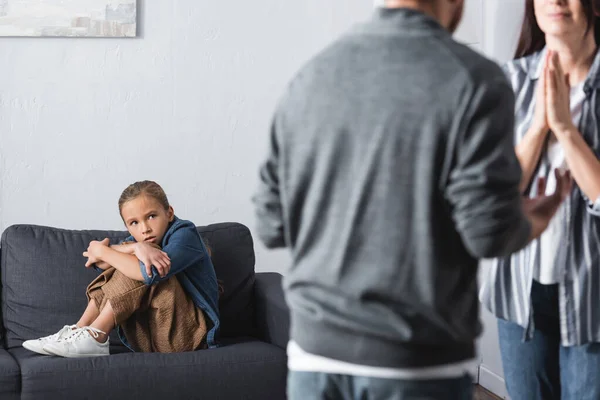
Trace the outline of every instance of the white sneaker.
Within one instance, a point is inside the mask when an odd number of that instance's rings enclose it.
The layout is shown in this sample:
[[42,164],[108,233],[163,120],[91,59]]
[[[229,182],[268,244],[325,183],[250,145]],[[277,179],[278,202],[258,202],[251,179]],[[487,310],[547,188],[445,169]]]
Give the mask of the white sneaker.
[[43,350],[53,355],[71,358],[93,357],[100,356],[109,356],[109,341],[108,337],[105,343],[99,343],[96,339],[101,334],[106,333],[94,328],[88,326],[76,329],[72,334],[59,341],[49,342],[43,346]]
[[44,344],[55,342],[61,340],[69,335],[74,332],[74,328],[76,328],[76,325],[66,325],[56,333],[52,335],[44,337],[38,339],[30,340],[23,342],[22,346],[27,349],[34,352],[45,355],[52,355],[47,352],[43,349]]

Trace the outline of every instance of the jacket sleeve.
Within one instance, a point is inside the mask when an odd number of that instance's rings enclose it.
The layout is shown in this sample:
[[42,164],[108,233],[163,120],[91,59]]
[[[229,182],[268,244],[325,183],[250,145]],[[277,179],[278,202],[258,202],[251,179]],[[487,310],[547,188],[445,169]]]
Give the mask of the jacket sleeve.
[[146,285],[153,285],[168,279],[172,276],[190,267],[199,263],[203,263],[207,256],[205,248],[197,231],[193,224],[186,224],[176,229],[171,235],[168,242],[162,250],[167,253],[171,261],[171,267],[168,273],[165,277],[160,277],[157,272],[156,268],[152,267],[152,276],[147,275],[144,263],[140,261],[140,269]]
[[532,227],[523,212],[519,184],[522,172],[514,150],[513,140],[514,134],[514,94],[507,81],[499,72],[497,78],[484,81],[472,89],[471,94],[464,96],[457,116],[460,120],[454,143],[455,162],[449,176],[445,194],[452,211],[452,218],[466,248],[475,258],[489,258],[505,256],[515,252],[527,245]]

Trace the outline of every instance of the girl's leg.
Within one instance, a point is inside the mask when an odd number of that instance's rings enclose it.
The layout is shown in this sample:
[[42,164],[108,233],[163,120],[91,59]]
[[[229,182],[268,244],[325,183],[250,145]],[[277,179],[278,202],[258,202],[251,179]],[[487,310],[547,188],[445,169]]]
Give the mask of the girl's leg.
[[101,330],[107,334],[100,334],[98,338],[95,339],[99,342],[104,343],[107,339],[109,333],[114,329],[116,325],[115,320],[115,314],[111,305],[110,301],[106,301],[106,302],[102,310],[97,317],[89,326]]
[[94,304],[96,309],[95,313],[90,311],[84,325],[77,326],[90,326],[106,333],[105,335],[101,334],[95,339],[101,343],[105,342],[110,332],[117,324],[122,322],[128,318],[140,308],[142,300],[148,288],[143,282],[139,282],[129,278],[113,268],[111,268],[102,274],[88,286],[87,294],[90,304]]
[[61,341],[54,342],[43,346],[43,350],[48,353],[64,357],[106,356],[110,354],[109,350],[108,335],[116,325],[133,314],[140,306],[143,296],[148,289],[144,283],[135,281],[119,273],[113,269],[109,269],[102,274],[88,286],[87,292],[88,302],[88,307],[82,316],[79,322],[81,328]]
[[562,347],[560,350],[560,372],[562,384],[562,400],[595,400],[600,399],[600,367],[600,343],[587,344],[589,345],[569,347]]
[[100,313],[94,301],[89,301],[86,309],[76,324],[77,327],[81,327],[88,326],[98,317]]
[[531,295],[532,305],[534,312],[535,333],[532,340],[523,342],[525,332],[523,328],[514,323],[501,320],[498,321],[499,337],[503,367],[507,389],[512,400],[561,400],[561,386],[559,366],[560,333],[559,326],[557,293],[556,286],[547,286],[534,282]]

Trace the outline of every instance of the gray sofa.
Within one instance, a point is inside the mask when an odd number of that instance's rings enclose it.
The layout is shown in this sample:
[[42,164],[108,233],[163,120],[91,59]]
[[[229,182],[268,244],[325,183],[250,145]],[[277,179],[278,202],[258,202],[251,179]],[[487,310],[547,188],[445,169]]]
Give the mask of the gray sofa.
[[254,272],[255,259],[251,234],[245,226],[233,222],[198,228],[201,235],[208,240],[213,250],[213,259],[218,278],[223,282],[225,291],[220,301],[222,328],[220,332],[222,348],[175,354],[131,353],[112,334],[110,357],[70,359],[38,355],[22,348],[22,341],[55,333],[65,324],[75,323],[86,305],[85,287],[97,274],[94,269],[85,269],[82,254],[91,240],[109,237],[113,244],[126,237],[126,232],[110,231],[77,231],[27,225],[12,226],[3,233],[0,248],[1,285],[0,354],[0,400],[10,399],[238,399],[276,400],[285,399],[286,367],[285,347],[288,335],[289,318],[281,287],[281,274]]

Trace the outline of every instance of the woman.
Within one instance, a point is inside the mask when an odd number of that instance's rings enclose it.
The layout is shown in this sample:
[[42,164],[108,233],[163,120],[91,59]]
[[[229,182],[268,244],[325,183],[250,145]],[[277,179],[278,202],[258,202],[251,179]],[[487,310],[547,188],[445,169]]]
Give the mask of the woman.
[[516,95],[516,151],[523,171],[522,188],[526,195],[533,196],[545,181],[547,192],[554,189],[553,169],[570,170],[574,183],[572,191],[542,236],[520,252],[506,259],[496,260],[493,266],[485,270],[480,296],[483,303],[498,319],[500,343],[508,392],[513,400],[600,399],[600,251],[600,78],[600,59],[597,48],[600,41],[599,0],[527,0],[525,19],[515,60],[505,67]]

